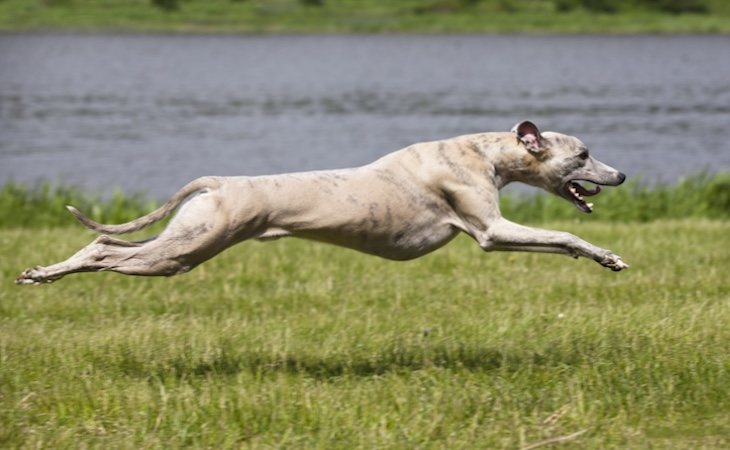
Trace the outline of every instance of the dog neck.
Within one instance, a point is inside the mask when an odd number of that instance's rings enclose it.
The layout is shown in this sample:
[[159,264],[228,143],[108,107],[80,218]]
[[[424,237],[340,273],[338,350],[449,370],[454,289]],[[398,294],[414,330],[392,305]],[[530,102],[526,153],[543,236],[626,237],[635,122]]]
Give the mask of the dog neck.
[[513,133],[486,133],[482,138],[481,147],[486,163],[491,165],[494,178],[494,184],[500,189],[510,183],[515,182],[522,182],[530,184],[540,173],[540,166],[549,151],[545,151],[543,157],[539,157],[525,149]]

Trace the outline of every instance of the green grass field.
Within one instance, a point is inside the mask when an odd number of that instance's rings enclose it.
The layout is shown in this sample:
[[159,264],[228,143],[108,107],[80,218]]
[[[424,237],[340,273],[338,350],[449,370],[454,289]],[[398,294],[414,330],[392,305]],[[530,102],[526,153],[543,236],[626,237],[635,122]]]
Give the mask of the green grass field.
[[730,224],[726,219],[662,219],[645,222],[547,222],[542,226],[570,231],[622,255],[632,268],[616,274],[590,261],[551,255],[504,253],[484,254],[466,237],[426,257],[407,263],[390,262],[331,246],[296,240],[241,244],[185,275],[172,278],[133,278],[110,273],[73,275],[48,286],[13,286],[13,278],[26,266],[62,260],[94,237],[77,226],[30,229],[0,228],[0,448],[145,448],[458,449],[525,448],[558,437],[570,436],[559,448],[592,449],[620,448],[725,449],[730,445]]

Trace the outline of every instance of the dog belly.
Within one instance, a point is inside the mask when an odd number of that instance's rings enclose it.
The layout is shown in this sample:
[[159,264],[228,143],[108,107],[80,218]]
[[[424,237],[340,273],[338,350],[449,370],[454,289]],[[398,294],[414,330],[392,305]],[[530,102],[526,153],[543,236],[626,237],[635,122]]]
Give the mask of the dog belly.
[[292,236],[308,239],[340,246],[388,259],[401,261],[417,258],[433,251],[443,246],[453,239],[459,232],[459,230],[445,224],[440,226],[421,230],[404,230],[391,233],[378,233],[371,230],[358,230],[343,228],[335,230],[314,230],[295,232]]

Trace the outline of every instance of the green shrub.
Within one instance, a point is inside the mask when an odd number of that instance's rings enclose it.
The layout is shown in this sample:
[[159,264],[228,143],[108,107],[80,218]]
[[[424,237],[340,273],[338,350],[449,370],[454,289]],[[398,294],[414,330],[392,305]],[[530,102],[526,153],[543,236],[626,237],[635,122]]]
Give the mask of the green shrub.
[[164,11],[170,12],[175,11],[180,9],[179,0],[151,0],[151,3],[156,7]]
[[690,13],[709,13],[709,8],[705,0],[594,0],[554,0],[553,4],[557,12],[568,12],[579,9],[595,13],[617,13],[621,11],[632,10],[647,10],[673,14]]
[[156,207],[156,203],[139,194],[126,195],[119,191],[114,192],[110,198],[103,199],[97,196],[90,195],[77,188],[65,186],[52,186],[47,183],[29,187],[14,183],[7,183],[0,191],[0,228],[20,227],[25,228],[36,228],[73,225],[75,222],[71,214],[66,211],[65,205],[72,205],[99,221],[111,223],[126,222],[147,213]]

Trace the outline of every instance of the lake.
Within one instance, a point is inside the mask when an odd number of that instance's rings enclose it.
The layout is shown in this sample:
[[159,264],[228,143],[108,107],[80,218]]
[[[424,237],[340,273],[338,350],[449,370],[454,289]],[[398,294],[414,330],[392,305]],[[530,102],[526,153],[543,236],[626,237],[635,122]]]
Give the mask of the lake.
[[645,182],[670,183],[701,170],[730,171],[730,75],[730,36],[497,36],[493,35],[255,36],[118,35],[112,34],[0,34],[0,185],[12,180],[29,184],[43,180],[80,186],[89,191],[107,194],[118,188],[126,192],[143,192],[162,200],[190,180],[202,175],[252,175],[360,165],[412,143],[483,131],[506,131],[519,120],[531,119],[543,129],[573,134],[584,140],[599,159]]

